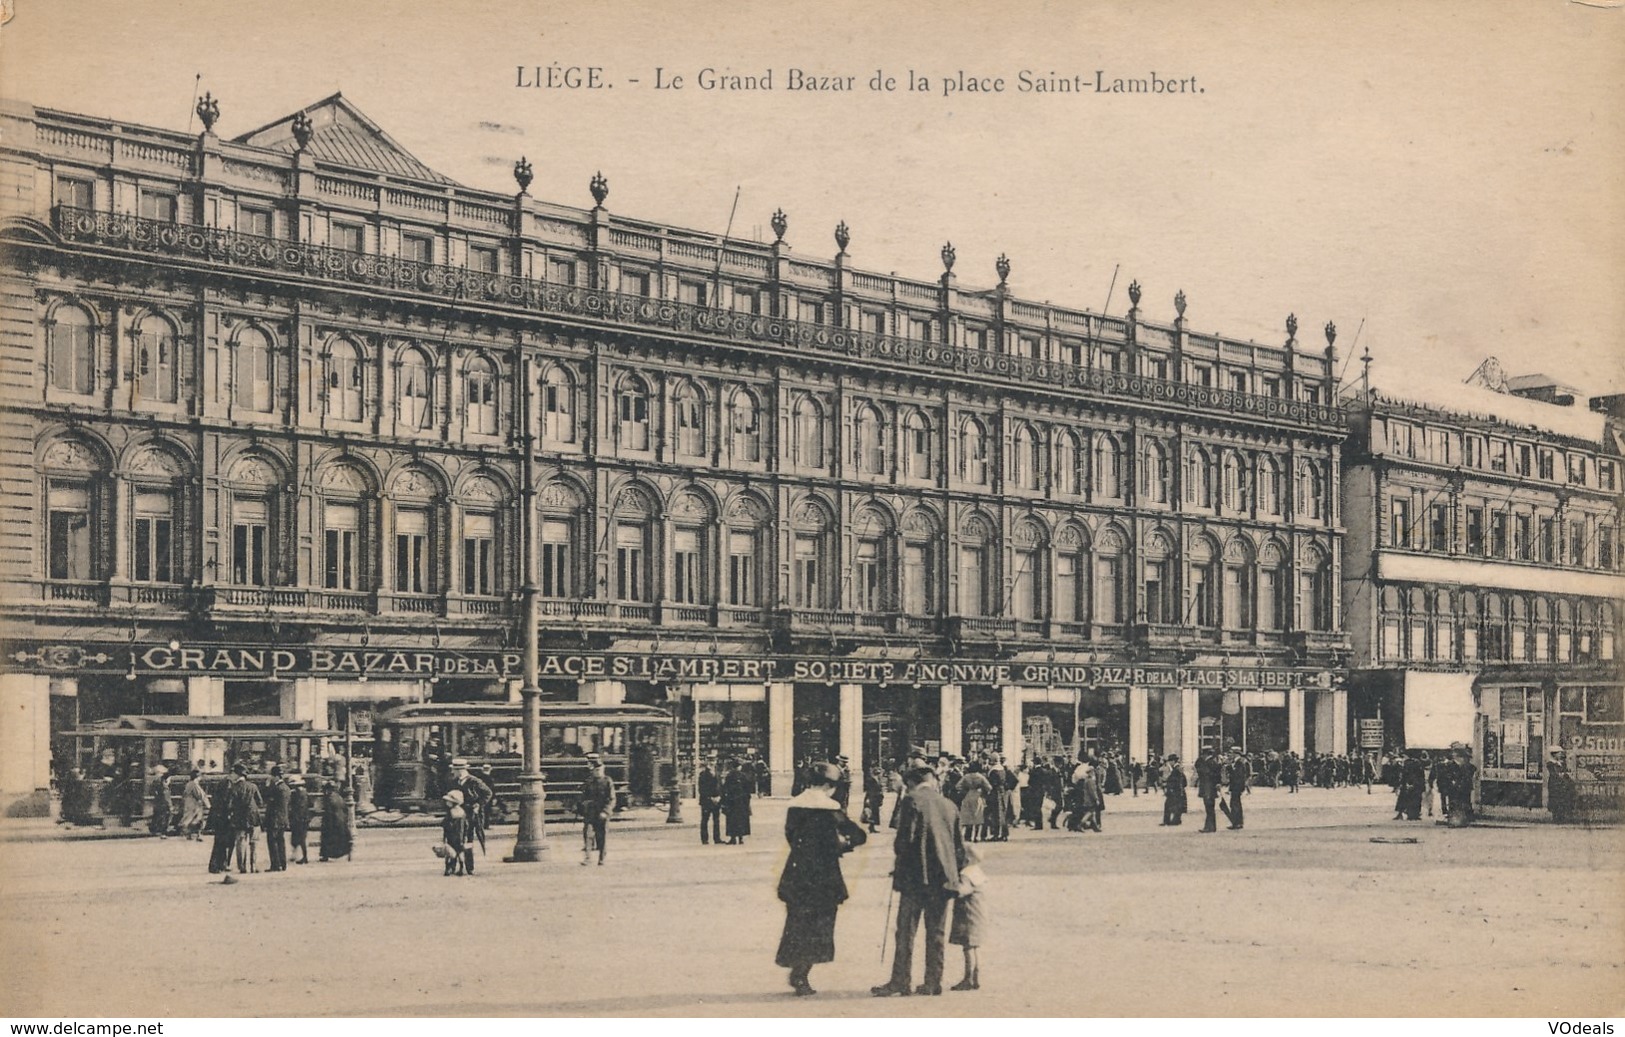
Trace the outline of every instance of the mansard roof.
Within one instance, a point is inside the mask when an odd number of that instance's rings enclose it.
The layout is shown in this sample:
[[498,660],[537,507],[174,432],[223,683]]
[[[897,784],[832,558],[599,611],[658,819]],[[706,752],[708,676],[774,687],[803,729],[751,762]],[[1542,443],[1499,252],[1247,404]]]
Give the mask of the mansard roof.
[[311,120],[313,132],[307,151],[320,161],[370,172],[383,173],[452,186],[456,182],[432,169],[411,154],[339,92],[236,138],[234,142],[291,153],[297,150],[292,128],[295,117],[302,113]]

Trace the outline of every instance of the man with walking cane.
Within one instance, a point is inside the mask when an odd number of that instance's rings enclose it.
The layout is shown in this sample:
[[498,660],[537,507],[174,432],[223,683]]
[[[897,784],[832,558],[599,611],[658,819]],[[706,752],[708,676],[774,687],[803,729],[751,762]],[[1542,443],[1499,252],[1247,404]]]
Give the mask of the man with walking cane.
[[[938,791],[935,774],[930,768],[912,768],[905,776],[906,793],[898,818],[892,888],[898,897],[893,964],[890,981],[871,990],[878,997],[905,996],[912,993],[940,995],[945,956],[947,907],[959,884],[959,869],[965,855],[957,809]],[[925,981],[917,988],[911,989],[913,943],[923,915],[925,926]]]

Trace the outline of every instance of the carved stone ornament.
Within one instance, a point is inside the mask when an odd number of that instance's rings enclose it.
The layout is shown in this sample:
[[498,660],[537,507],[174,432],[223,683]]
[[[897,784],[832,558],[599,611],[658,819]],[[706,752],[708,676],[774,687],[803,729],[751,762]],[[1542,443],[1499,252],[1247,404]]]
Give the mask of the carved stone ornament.
[[427,497],[432,495],[434,491],[434,481],[420,469],[412,468],[402,473],[397,480],[395,486],[397,495],[420,497]]
[[178,478],[181,474],[181,468],[166,451],[152,447],[147,447],[136,452],[129,460],[127,470],[133,474],[164,477],[169,479]]
[[962,538],[974,540],[984,540],[988,538],[990,526],[980,515],[972,514],[964,519],[960,525],[960,534]]
[[1044,539],[1043,531],[1035,521],[1027,520],[1018,524],[1013,535],[1014,542],[1018,545],[1026,547],[1035,547],[1043,543]]
[[213,98],[211,93],[207,92],[197,101],[196,112],[204,127],[206,133],[211,131],[220,114],[220,108],[217,100]]
[[817,504],[811,501],[805,501],[796,507],[794,514],[794,523],[799,528],[821,531],[827,527],[826,511]]
[[1078,548],[1082,546],[1083,540],[1082,533],[1076,525],[1068,525],[1061,528],[1057,535],[1057,544],[1064,548]]
[[48,469],[81,472],[94,472],[97,467],[93,453],[81,443],[72,441],[64,441],[52,445],[47,451],[43,460],[44,467]]
[[1138,307],[1142,296],[1142,290],[1138,280],[1132,280],[1128,289],[1128,293],[1133,306]]
[[465,485],[462,496],[467,500],[492,503],[501,501],[504,496],[499,486],[490,478],[482,476],[469,480]]
[[523,155],[515,164],[513,170],[514,178],[519,187],[522,194],[527,191],[534,178],[533,166]]
[[765,510],[759,502],[754,498],[746,496],[737,496],[731,502],[728,509],[728,519],[738,522],[759,523],[765,518]]
[[916,508],[908,513],[904,518],[902,525],[905,532],[926,535],[935,535],[938,525],[934,517],[924,509]]
[[615,511],[618,518],[645,518],[649,516],[651,510],[643,493],[633,488],[625,488],[620,491],[615,502]]
[[588,186],[597,206],[603,206],[609,193],[608,181],[601,172],[595,172]]
[[299,151],[304,151],[308,146],[313,136],[314,127],[312,121],[306,113],[302,111],[295,115],[292,121],[292,132]]
[[672,514],[678,518],[702,519],[707,515],[709,510],[701,497],[693,492],[686,492],[679,495],[672,504]]
[[951,272],[953,268],[956,258],[956,251],[950,240],[941,248],[941,259],[946,272]]
[[253,456],[241,458],[232,468],[231,477],[233,481],[246,485],[268,487],[276,485],[278,481],[275,469],[264,459]]
[[544,487],[539,496],[540,503],[542,507],[553,510],[574,510],[579,504],[579,498],[573,489],[566,484],[559,482],[553,482]]
[[995,266],[996,272],[999,278],[999,282],[1001,286],[1007,282],[1011,269],[1011,264],[1006,254],[1001,253],[996,261]]
[[350,493],[362,493],[366,487],[366,480],[352,465],[342,462],[334,462],[323,467],[320,477],[320,485],[324,490]]
[[788,219],[782,208],[776,209],[770,220],[770,224],[776,236],[777,242],[782,242],[788,227]]
[[1117,554],[1123,551],[1125,542],[1120,532],[1115,528],[1107,528],[1101,532],[1097,542],[1097,549],[1100,554]]
[[850,241],[850,232],[846,223],[842,221],[837,224],[834,235],[838,248],[841,253],[845,252]]
[[1225,546],[1223,556],[1225,563],[1231,565],[1238,565],[1245,564],[1247,557],[1247,547],[1240,538],[1232,538]]

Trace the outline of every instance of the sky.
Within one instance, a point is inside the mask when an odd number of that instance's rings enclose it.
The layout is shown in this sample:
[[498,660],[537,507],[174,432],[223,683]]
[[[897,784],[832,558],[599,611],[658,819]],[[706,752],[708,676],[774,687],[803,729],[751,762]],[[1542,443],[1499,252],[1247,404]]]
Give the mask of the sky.
[[[339,90],[418,158],[465,185],[508,193],[519,154],[535,165],[532,196],[587,208],[594,171],[609,178],[611,213],[723,233],[738,192],[732,235],[771,239],[770,213],[784,208],[795,253],[828,259],[837,221],[851,227],[850,259],[861,268],[932,281],[944,241],[955,244],[962,287],[992,286],[996,256],[1010,256],[1012,289],[1022,297],[1121,315],[1131,279],[1142,283],[1146,319],[1172,321],[1174,292],[1185,291],[1192,330],[1279,344],[1288,312],[1300,317],[1300,342],[1318,347],[1322,324],[1332,319],[1350,378],[1365,347],[1380,367],[1460,380],[1493,354],[1510,374],[1547,372],[1593,393],[1625,390],[1625,9],[1536,0],[1460,2],[1004,3],[975,5],[828,0],[816,4],[475,0],[453,4],[224,0],[16,0],[15,18],[0,30],[0,92],[13,100],[186,130],[198,75],[222,107],[217,133],[231,138]],[[596,67],[606,86],[593,90],[520,87],[518,69]],[[1187,84],[1185,93],[1095,93],[1097,71],[1105,80],[1157,77]],[[1020,70],[1083,78],[1085,93],[1018,93]],[[772,91],[700,90],[704,69],[773,78]],[[789,91],[790,73],[850,78],[854,91]],[[943,92],[962,73],[1004,92]],[[899,82],[892,92],[868,89],[877,70]],[[906,90],[909,69],[930,83],[928,93]]]

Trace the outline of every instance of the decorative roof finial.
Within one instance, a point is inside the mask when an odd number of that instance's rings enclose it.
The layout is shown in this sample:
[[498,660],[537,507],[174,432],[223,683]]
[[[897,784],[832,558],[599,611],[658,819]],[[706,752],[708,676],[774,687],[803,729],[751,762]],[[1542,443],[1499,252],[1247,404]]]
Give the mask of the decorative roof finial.
[[1011,269],[1011,265],[1009,260],[1005,254],[1001,253],[995,264],[995,268],[999,278],[999,283],[1001,287],[1007,282]]
[[951,242],[945,243],[941,250],[941,258],[946,272],[951,272],[953,268],[956,258],[956,252]]
[[1290,339],[1295,339],[1296,333],[1298,329],[1298,321],[1294,312],[1289,314],[1286,319],[1285,326]]
[[220,111],[218,101],[212,97],[211,93],[207,92],[197,103],[196,112],[204,127],[205,132],[211,132],[214,124],[219,119]]
[[776,236],[777,242],[782,242],[788,226],[788,219],[782,208],[776,209],[770,220],[770,224]]
[[609,186],[607,180],[600,171],[595,173],[590,182],[590,191],[597,206],[603,206],[609,192]]
[[1128,289],[1130,299],[1133,306],[1137,308],[1141,300],[1142,294],[1142,289],[1137,279],[1132,281]]
[[526,157],[522,156],[514,165],[513,174],[522,194],[526,192],[533,181],[534,176],[533,167]]
[[1337,334],[1337,330],[1335,325],[1332,321],[1328,321],[1324,327],[1324,331],[1328,346],[1334,346]]
[[1179,290],[1176,294],[1174,301],[1175,308],[1179,317],[1183,319],[1187,304],[1186,296],[1183,290]]
[[846,223],[842,221],[837,224],[834,235],[838,248],[841,253],[845,252],[850,241],[850,232]]
[[297,145],[297,150],[303,152],[308,146],[313,136],[313,122],[304,111],[296,113],[292,121],[292,132]]

